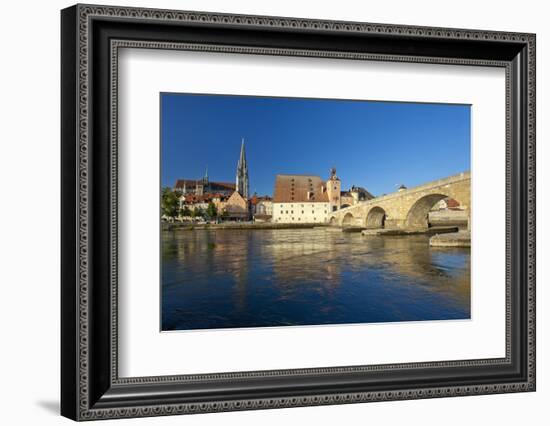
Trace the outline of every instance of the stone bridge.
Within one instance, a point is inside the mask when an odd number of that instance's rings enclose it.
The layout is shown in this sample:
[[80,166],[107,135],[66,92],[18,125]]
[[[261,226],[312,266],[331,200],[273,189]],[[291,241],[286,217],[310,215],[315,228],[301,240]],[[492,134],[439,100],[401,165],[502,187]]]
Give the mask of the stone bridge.
[[331,213],[328,217],[329,224],[333,226],[350,227],[360,227],[370,229],[380,228],[410,230],[420,230],[428,227],[428,213],[435,204],[444,198],[451,198],[457,201],[463,209],[467,210],[468,222],[468,228],[470,227],[471,189],[471,181],[470,172],[465,172],[460,174],[437,180],[415,187],[371,199]]

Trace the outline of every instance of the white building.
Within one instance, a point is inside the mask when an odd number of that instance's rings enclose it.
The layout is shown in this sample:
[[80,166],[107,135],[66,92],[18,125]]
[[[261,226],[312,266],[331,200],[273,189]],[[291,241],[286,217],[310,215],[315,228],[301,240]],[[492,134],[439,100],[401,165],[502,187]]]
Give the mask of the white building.
[[331,206],[327,189],[327,183],[323,181],[319,176],[303,175],[277,175],[276,178],[272,209],[273,209],[272,221],[275,223],[325,223]]
[[273,202],[270,200],[261,200],[259,201],[258,201],[255,207],[255,214],[258,214],[272,216],[273,212]]

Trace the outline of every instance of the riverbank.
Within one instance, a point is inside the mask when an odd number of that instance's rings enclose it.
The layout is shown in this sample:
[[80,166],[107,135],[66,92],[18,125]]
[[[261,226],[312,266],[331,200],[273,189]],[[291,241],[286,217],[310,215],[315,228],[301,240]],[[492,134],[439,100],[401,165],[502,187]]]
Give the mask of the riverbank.
[[444,234],[439,234],[435,235],[430,238],[430,246],[435,247],[471,247],[471,239],[470,232],[464,230],[459,232]]
[[253,230],[263,230],[286,229],[310,229],[322,227],[324,228],[328,225],[312,224],[296,224],[274,223],[264,222],[266,223],[240,222],[227,222],[215,224],[203,224],[181,223],[162,223],[162,231],[181,231],[204,230],[224,230],[228,229]]

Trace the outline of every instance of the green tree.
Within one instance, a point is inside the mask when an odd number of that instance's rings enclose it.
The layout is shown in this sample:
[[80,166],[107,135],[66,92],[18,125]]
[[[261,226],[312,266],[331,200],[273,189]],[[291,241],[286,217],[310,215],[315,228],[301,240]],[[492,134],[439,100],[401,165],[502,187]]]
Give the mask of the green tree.
[[195,208],[194,208],[191,213],[191,217],[195,218],[200,217],[204,217],[205,214],[203,209],[199,207]]
[[169,187],[165,187],[162,191],[161,202],[161,210],[163,215],[169,218],[173,219],[178,216],[179,208],[179,198],[177,194]]
[[208,216],[208,217],[213,219],[217,217],[218,216],[218,212],[216,207],[214,203],[213,202],[209,202],[206,212],[206,213]]
[[186,204],[181,211],[181,215],[184,217],[188,217],[192,215],[192,212]]

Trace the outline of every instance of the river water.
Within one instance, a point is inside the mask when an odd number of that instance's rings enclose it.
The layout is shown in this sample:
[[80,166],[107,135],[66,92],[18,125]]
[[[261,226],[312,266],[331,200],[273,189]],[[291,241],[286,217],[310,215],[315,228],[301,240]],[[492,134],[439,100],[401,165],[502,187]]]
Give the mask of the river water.
[[283,230],[220,230],[166,231],[162,233],[162,330],[216,329],[223,328],[362,323],[431,320],[470,319],[470,249],[429,247],[427,236],[363,236],[357,233],[343,233],[336,230],[320,228]]

